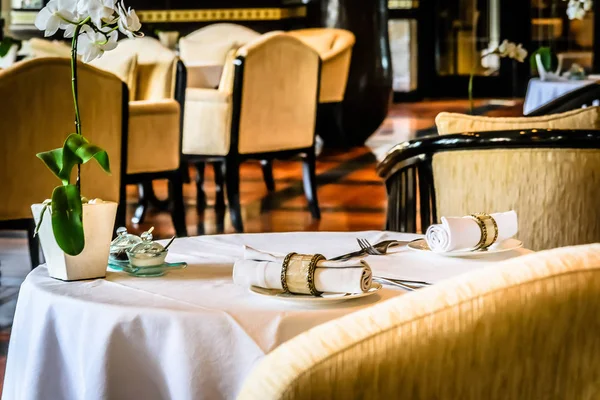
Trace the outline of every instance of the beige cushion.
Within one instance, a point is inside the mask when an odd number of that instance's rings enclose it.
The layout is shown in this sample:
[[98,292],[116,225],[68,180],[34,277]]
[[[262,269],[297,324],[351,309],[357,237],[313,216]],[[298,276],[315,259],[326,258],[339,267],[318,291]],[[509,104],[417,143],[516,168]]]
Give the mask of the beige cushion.
[[443,112],[436,117],[436,123],[438,131],[440,135],[446,134],[472,132],[529,129],[600,129],[600,107],[589,107],[552,115],[536,117],[517,117],[501,118],[478,116],[472,116],[463,114]]
[[[259,33],[251,29],[241,25],[229,23],[217,23],[206,26],[191,33],[179,41],[192,41],[199,44],[226,43],[230,44],[237,43],[243,45],[259,37]],[[185,62],[185,58],[182,55],[182,58]]]
[[188,88],[186,92],[182,150],[183,154],[196,155],[218,155],[222,156],[228,154],[230,149],[231,123],[231,94],[220,90],[210,89]]
[[52,41],[45,39],[33,38],[29,40],[29,48],[32,54],[31,55],[36,58],[41,57],[71,57],[71,47],[63,41],[54,40]]
[[134,101],[129,104],[128,147],[127,174],[152,172],[173,171],[179,167],[180,153],[180,110],[179,103],[170,99],[142,101]]
[[182,38],[179,42],[180,57],[185,64],[206,64],[223,65],[228,51],[235,47],[236,48],[240,46],[235,42],[225,42],[227,41],[207,43],[194,41]]
[[258,362],[240,391],[238,400],[372,399],[461,400],[548,399],[598,399],[600,376],[600,341],[598,316],[600,309],[600,243],[583,246],[564,248],[519,257],[442,282],[431,287],[391,299],[316,327],[284,343]]
[[121,58],[117,60],[112,59],[109,57],[101,57],[92,61],[90,64],[96,67],[114,74],[127,84],[129,91],[130,100],[134,100],[136,95],[137,71],[137,54],[132,54],[127,57]]

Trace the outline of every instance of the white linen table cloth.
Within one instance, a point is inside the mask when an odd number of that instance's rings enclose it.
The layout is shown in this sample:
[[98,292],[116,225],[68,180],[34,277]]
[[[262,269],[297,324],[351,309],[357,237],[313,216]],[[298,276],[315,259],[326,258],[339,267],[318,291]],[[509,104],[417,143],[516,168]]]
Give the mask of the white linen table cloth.
[[187,87],[192,88],[206,88],[213,89],[218,87],[224,66],[225,65],[219,64],[190,63],[186,64],[187,76]]
[[584,86],[597,82],[595,79],[577,80],[555,81],[542,81],[538,78],[532,78],[529,82],[526,94],[523,113],[526,115],[541,106],[546,104],[559,97],[569,92]]
[[[235,260],[243,257],[243,244],[267,251],[313,253],[318,252],[330,257],[358,249],[355,238],[364,237],[373,243],[382,239],[412,240],[419,235],[372,231],[353,233],[317,233],[313,232],[206,236],[176,239],[170,248],[167,261],[187,261],[188,269],[174,270],[159,278],[136,278],[121,272],[108,272],[106,279],[72,282],[64,282],[48,277],[46,266],[40,266],[30,273],[21,287],[9,347],[3,394],[5,400],[50,399],[206,399],[234,399],[246,376],[262,357],[287,340],[319,324],[405,293],[387,286],[375,295],[321,308],[310,308],[262,297],[232,283],[232,267]],[[434,282],[528,252],[524,249],[479,259],[459,259],[415,252],[406,248],[398,248],[392,255],[366,258],[375,275]]]

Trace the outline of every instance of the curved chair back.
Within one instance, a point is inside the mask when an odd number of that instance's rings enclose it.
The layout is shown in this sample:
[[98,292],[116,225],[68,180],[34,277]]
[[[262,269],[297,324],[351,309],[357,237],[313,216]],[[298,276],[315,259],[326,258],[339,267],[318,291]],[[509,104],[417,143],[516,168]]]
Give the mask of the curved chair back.
[[[8,69],[0,71],[0,96],[3,100],[0,115],[2,134],[0,138],[0,184],[2,191],[0,198],[0,220],[31,219],[30,204],[41,202],[50,197],[54,187],[60,185],[59,181],[37,157],[36,153],[61,147],[66,137],[75,131],[73,102],[70,89],[71,85],[70,60],[65,58],[39,58],[18,63]],[[116,76],[87,65],[79,63],[78,68],[78,89],[83,135],[93,143],[105,149],[109,153],[112,176],[108,176],[93,161],[82,166],[82,196],[114,201],[124,200],[124,185],[121,193],[122,166],[125,162],[124,140],[127,108],[127,88]]]
[[193,32],[179,40],[179,48],[182,61],[187,64],[198,63],[204,63],[221,65],[225,63],[226,54],[230,50],[242,46],[259,37],[259,33],[251,29],[241,25],[229,23],[219,23],[206,26]]
[[127,38],[118,42],[118,46],[112,51],[104,53],[102,57],[93,64],[114,73],[119,76],[123,75],[124,65],[130,65],[132,58],[136,56],[135,79],[135,84],[128,82],[131,91],[135,92],[134,100],[158,100],[175,98],[176,77],[178,57],[176,53],[162,45],[159,40],[149,37],[131,39]]
[[517,235],[528,249],[541,250],[570,245],[600,242],[600,210],[597,205],[600,197],[600,131],[531,130],[527,131],[486,132],[448,135],[420,139],[398,145],[379,166],[379,174],[385,178],[388,189],[388,229],[409,231],[415,226],[417,181],[420,202],[422,231],[426,230],[430,223],[438,223],[440,216],[460,216],[480,212],[499,212],[515,209],[519,217],[519,231]]
[[283,399],[462,399],[466,400],[535,399],[573,399],[596,398],[600,393],[597,383],[600,379],[600,337],[597,333],[600,328],[600,243],[521,256],[364,309],[316,327],[286,342],[265,357],[250,374],[239,395],[238,400]]
[[317,52],[297,39],[284,33],[274,32],[264,35],[259,39],[239,49],[237,53],[234,81],[233,98],[232,147],[242,154],[252,154],[308,148],[314,144],[316,111],[318,92],[320,60]]
[[287,33],[301,40],[306,44],[314,48],[319,54],[322,60],[321,78],[320,85],[320,94],[319,101],[322,103],[341,102],[344,98],[350,66],[352,50],[355,41],[355,37],[353,33],[344,29],[322,28],[313,28],[290,31]]
[[593,83],[569,92],[559,97],[548,103],[541,106],[527,114],[527,117],[531,117],[544,116],[564,112],[594,105],[599,105],[600,97],[600,84],[596,83]]

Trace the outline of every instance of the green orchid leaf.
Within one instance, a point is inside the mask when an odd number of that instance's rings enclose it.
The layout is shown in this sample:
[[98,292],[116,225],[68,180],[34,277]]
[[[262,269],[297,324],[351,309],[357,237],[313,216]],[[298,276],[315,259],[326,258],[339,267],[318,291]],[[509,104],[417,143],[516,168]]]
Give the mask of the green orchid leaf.
[[36,156],[41,159],[54,175],[63,180],[63,184],[68,184],[68,177],[66,183],[61,177],[61,171],[63,164],[63,151],[62,147],[57,149],[52,150],[45,152],[37,153]]
[[80,254],[83,250],[85,243],[82,218],[83,210],[80,193],[76,185],[57,186],[54,190],[52,196],[51,216],[53,232],[58,245],[66,254],[74,256]]
[[3,57],[8,54],[8,53],[13,45],[20,45],[20,41],[16,40],[11,37],[5,36],[3,40],[0,41],[0,57]]
[[540,54],[545,71],[553,71],[553,56],[550,47],[541,47],[531,54],[530,61],[531,67],[533,71],[537,71],[536,56],[538,54]]
[[101,148],[92,144],[84,137],[73,132],[65,141],[62,152],[63,158],[63,162],[60,174],[61,179],[68,179],[74,166],[78,164],[84,164],[93,159],[95,159],[104,171],[110,174],[110,167],[109,158],[107,152]]

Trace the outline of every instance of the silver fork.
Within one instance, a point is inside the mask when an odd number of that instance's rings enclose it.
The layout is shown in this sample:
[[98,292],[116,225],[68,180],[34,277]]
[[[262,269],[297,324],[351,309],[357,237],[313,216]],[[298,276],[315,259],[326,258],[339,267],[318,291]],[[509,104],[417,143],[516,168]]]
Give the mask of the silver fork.
[[365,251],[367,254],[372,255],[384,255],[385,253],[373,247],[369,241],[363,238],[357,238],[357,241],[361,249]]
[[[380,251],[387,252],[388,248],[394,246],[405,245],[411,242],[407,241],[389,240],[384,240],[372,246],[376,249],[380,249]],[[369,253],[361,247],[360,250],[349,253],[332,258],[328,259],[330,261],[344,261],[356,257],[362,256]]]

